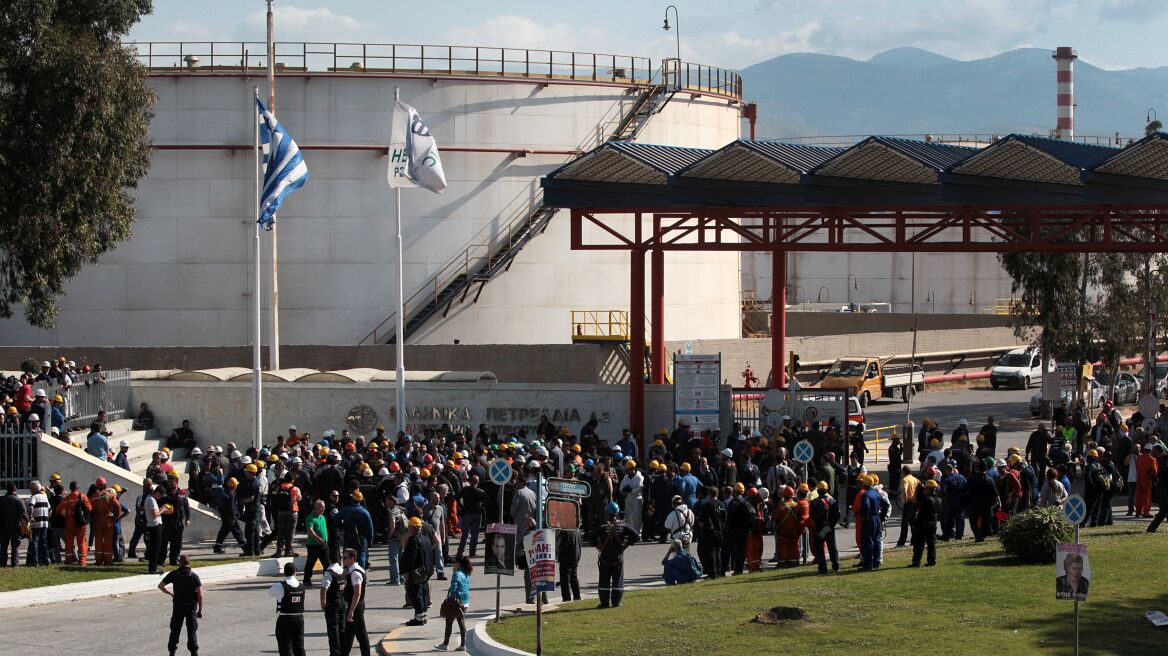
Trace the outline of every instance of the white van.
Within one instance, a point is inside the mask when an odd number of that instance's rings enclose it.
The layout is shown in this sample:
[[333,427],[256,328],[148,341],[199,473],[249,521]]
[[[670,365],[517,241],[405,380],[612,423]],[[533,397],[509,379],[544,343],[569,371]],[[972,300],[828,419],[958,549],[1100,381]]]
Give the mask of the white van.
[[1026,389],[1033,384],[1041,384],[1044,367],[1040,353],[1032,347],[1013,349],[1000,359],[998,364],[991,368],[990,382],[993,388],[997,389],[1004,386]]

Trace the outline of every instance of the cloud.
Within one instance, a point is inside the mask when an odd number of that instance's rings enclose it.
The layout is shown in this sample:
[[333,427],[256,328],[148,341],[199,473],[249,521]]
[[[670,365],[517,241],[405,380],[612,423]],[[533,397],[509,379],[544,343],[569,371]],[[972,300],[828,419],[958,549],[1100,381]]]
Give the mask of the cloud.
[[1097,0],[1096,12],[1100,20],[1143,24],[1153,19],[1161,17],[1168,10],[1168,6],[1161,0]]
[[[293,41],[324,42],[341,41],[352,42],[370,37],[375,31],[373,25],[366,23],[346,14],[337,13],[325,7],[308,9],[279,3],[274,6],[275,27],[278,41]],[[266,29],[266,10],[252,11],[247,15],[246,22],[249,34],[263,34]]]
[[560,22],[544,24],[524,16],[510,15],[502,15],[493,17],[478,25],[455,26],[446,31],[446,43],[479,45],[489,47],[590,52],[612,52],[613,46],[622,51],[604,30]]

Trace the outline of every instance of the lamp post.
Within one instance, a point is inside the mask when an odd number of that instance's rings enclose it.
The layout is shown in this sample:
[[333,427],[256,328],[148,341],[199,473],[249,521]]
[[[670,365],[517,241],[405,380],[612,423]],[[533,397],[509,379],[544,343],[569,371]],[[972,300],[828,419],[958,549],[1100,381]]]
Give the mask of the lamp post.
[[673,28],[676,39],[676,51],[677,53],[675,74],[676,78],[675,82],[675,86],[680,88],[680,67],[681,63],[680,50],[680,36],[678,11],[675,5],[672,4],[666,7],[662,29],[668,32],[671,28],[668,15],[671,8],[674,13],[674,23]]
[[848,279],[847,292],[848,303],[851,304],[851,292],[853,289],[858,290],[858,277],[854,274],[848,274]]

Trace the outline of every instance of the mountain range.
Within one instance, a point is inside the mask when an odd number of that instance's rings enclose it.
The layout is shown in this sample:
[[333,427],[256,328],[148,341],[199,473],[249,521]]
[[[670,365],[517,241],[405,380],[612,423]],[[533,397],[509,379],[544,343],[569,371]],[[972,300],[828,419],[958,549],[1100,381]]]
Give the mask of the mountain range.
[[[802,53],[783,55],[742,69],[745,100],[758,103],[757,138],[775,138],[816,135],[983,133],[1003,134],[1011,132],[1048,134],[1056,123],[1056,69],[1051,50],[1032,48],[1017,49],[988,58],[969,61],[956,60],[918,48],[904,47],[882,52],[864,61],[829,55]],[[1080,59],[1075,62],[1076,135],[1143,136],[1148,108],[1164,112],[1168,123],[1168,67],[1104,70]]]

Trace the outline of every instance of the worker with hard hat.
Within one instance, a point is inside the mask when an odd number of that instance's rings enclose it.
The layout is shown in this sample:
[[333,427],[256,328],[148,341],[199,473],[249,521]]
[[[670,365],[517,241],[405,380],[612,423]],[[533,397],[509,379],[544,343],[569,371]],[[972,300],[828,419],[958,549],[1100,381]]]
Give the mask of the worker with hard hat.
[[860,567],[861,571],[879,570],[881,554],[881,526],[886,513],[882,508],[882,498],[880,492],[874,487],[880,482],[875,474],[867,473],[857,479],[860,486],[858,501],[857,524],[859,531],[861,560]]
[[260,544],[261,539],[259,527],[258,506],[260,491],[258,477],[258,467],[253,463],[248,462],[244,467],[244,479],[239,481],[236,493],[239,510],[239,517],[244,523],[244,532],[245,542],[242,555],[246,557],[262,555]]
[[144,502],[145,525],[144,536],[146,547],[146,558],[149,574],[159,573],[159,567],[162,563],[165,556],[162,552],[164,546],[162,530],[162,519],[164,511],[161,501],[165,491],[162,485],[156,485],[151,490]]
[[91,529],[94,539],[94,556],[95,564],[101,566],[112,565],[114,554],[114,523],[119,521],[121,517],[120,505],[113,489],[107,486],[107,480],[103,477],[98,477],[95,482],[96,491],[90,498],[92,510],[92,517]]
[[912,543],[913,554],[911,567],[920,567],[922,555],[926,556],[925,566],[934,566],[936,562],[936,540],[937,524],[942,512],[942,501],[937,494],[941,485],[935,480],[929,479],[920,486],[916,499],[916,510],[912,520]]
[[599,608],[619,607],[623,598],[624,576],[623,566],[625,549],[639,541],[639,535],[621,519],[619,505],[615,502],[609,502],[605,509],[607,521],[593,532],[591,540],[598,550],[598,559],[599,581],[598,586]]
[[726,506],[727,515],[723,558],[723,563],[728,565],[735,575],[742,574],[745,564],[745,552],[747,535],[756,523],[756,519],[753,508],[744,497],[747,487],[741,482],[737,482],[732,489],[732,495]]
[[623,497],[626,521],[630,528],[641,535],[642,526],[643,498],[645,485],[644,476],[638,468],[635,460],[630,458],[624,462],[625,474],[620,483],[619,490]]
[[76,481],[71,481],[69,485],[69,493],[57,506],[56,513],[65,520],[65,564],[79,564],[84,567],[87,563],[88,551],[87,530],[92,511],[92,505],[88,497],[79,490]]
[[113,463],[116,466],[128,471],[131,470],[128,453],[130,445],[127,440],[123,439],[118,443],[119,451],[115,456]]
[[233,536],[238,546],[246,550],[247,543],[243,534],[240,530],[237,517],[237,493],[238,481],[234,478],[229,478],[224,483],[221,491],[217,498],[216,509],[220,518],[220,524],[213,550],[217,555],[225,552],[223,544],[228,534]]
[[407,523],[407,538],[400,555],[399,566],[406,582],[405,589],[407,602],[411,604],[414,610],[414,616],[406,625],[417,626],[425,624],[427,619],[427,608],[430,604],[429,581],[434,572],[434,542],[423,529],[423,520],[418,516],[411,516]]
[[781,498],[775,506],[771,517],[774,524],[779,559],[777,567],[784,568],[793,567],[799,565],[800,547],[800,541],[805,529],[811,525],[806,509],[797,503],[795,490],[789,485],[783,485],[778,491]]
[[830,556],[832,571],[839,572],[839,560],[835,537],[835,527],[840,518],[840,510],[838,502],[830,493],[830,485],[825,481],[818,481],[816,498],[809,503],[809,514],[811,538],[811,553],[820,575],[827,573],[827,560]]

